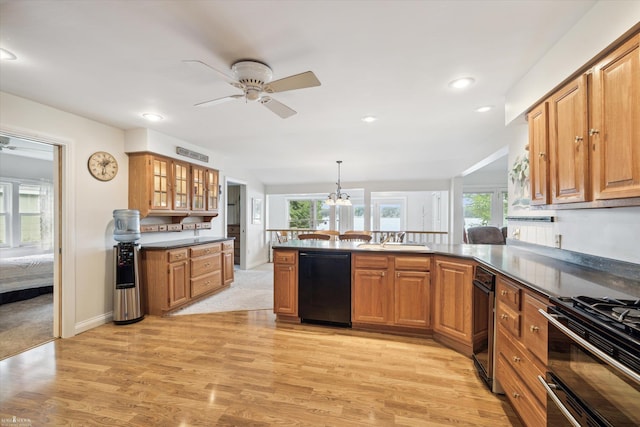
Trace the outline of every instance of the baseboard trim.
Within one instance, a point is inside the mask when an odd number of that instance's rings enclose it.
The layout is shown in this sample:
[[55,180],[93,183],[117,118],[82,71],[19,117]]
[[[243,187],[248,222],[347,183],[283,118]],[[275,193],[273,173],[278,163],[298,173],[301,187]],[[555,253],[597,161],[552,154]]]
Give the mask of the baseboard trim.
[[81,333],[94,328],[110,322],[113,320],[113,312],[109,312],[86,320],[75,324],[75,328],[74,330],[76,336]]

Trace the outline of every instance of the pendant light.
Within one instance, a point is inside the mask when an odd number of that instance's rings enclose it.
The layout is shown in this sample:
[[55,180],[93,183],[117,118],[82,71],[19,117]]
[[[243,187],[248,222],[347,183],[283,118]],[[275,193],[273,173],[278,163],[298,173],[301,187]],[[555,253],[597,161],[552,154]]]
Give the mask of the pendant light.
[[337,191],[330,194],[325,202],[329,206],[351,206],[352,204],[350,200],[350,195],[341,192],[340,168],[342,161],[339,160],[335,162],[338,164],[338,172]]

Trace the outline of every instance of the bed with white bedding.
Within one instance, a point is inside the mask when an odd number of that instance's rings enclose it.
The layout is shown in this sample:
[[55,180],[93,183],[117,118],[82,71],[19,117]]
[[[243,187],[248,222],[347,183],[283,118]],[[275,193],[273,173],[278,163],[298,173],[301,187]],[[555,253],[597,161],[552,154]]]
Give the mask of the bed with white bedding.
[[45,254],[29,255],[17,257],[4,257],[0,258],[0,304],[18,301],[31,298],[46,293],[52,292],[53,288],[53,253]]

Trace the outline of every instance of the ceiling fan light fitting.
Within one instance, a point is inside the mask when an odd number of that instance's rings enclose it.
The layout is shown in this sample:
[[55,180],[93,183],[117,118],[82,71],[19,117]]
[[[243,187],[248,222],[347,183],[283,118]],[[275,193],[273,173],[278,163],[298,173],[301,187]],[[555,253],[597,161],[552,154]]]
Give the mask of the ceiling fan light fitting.
[[265,64],[255,61],[240,61],[233,64],[231,68],[238,81],[247,84],[263,85],[271,81],[273,74],[271,69]]

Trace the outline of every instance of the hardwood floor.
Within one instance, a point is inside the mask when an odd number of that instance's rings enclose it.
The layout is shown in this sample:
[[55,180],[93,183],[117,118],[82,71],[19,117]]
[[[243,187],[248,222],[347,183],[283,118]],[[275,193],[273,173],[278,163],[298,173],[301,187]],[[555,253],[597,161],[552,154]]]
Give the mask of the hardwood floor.
[[407,338],[311,325],[276,324],[271,310],[259,310],[169,317],[163,318],[148,316],[140,323],[119,326],[107,324],[68,339],[57,340],[0,362],[1,393],[0,424],[4,427],[14,416],[31,426],[97,425],[120,426],[266,426],[276,425],[323,426],[443,426],[447,425],[502,426],[521,425],[504,399],[490,393],[477,377],[471,360],[428,339]]

